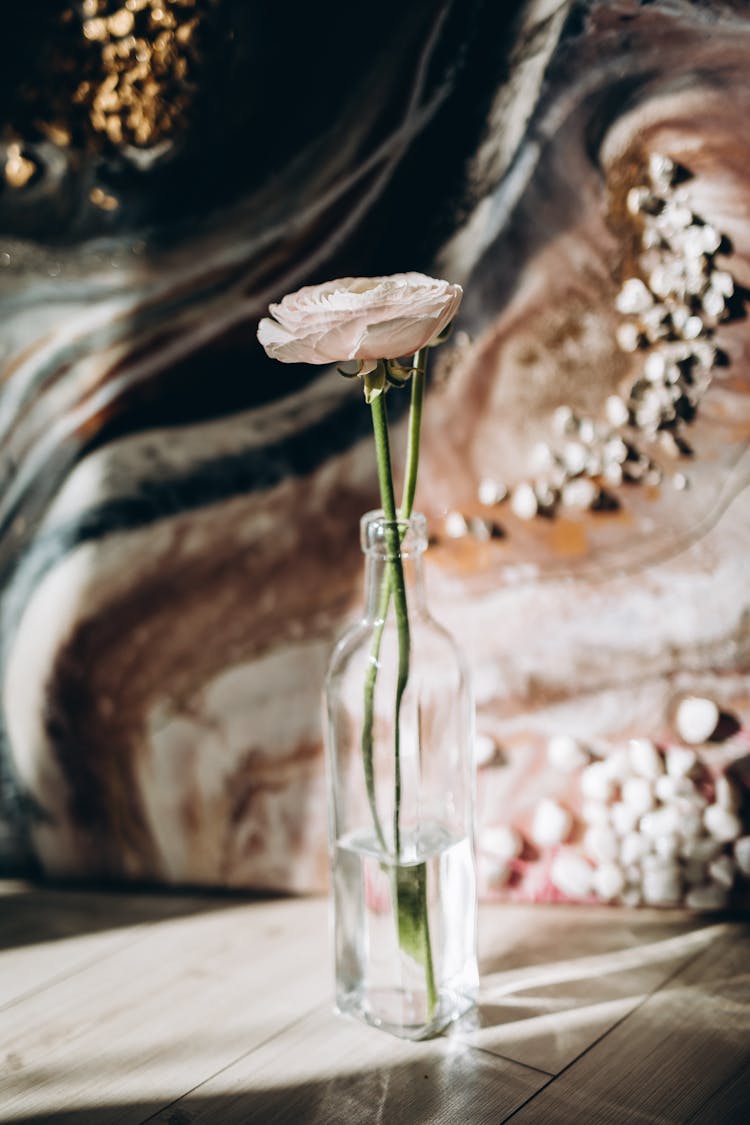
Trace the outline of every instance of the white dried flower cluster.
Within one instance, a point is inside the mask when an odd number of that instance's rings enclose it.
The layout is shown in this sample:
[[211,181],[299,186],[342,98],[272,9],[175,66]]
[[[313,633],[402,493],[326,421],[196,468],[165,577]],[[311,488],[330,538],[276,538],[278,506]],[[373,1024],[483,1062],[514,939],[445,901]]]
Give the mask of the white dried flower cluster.
[[684,170],[659,153],[649,157],[649,185],[632,188],[625,203],[630,213],[642,221],[640,267],[643,278],[626,278],[616,300],[616,308],[626,318],[619,328],[618,341],[624,351],[644,351],[641,373],[632,383],[627,400],[623,400],[631,427],[652,440],[658,437],[665,453],[675,457],[691,453],[684,436],[712,379],[718,355],[713,339],[716,326],[730,315],[730,303],[734,295],[734,281],[730,273],[716,267],[715,256],[725,241],[723,234],[691,210],[687,188],[678,185]]
[[740,812],[741,794],[729,775],[723,774],[709,787],[701,774],[696,751],[677,744],[662,751],[650,739],[640,738],[585,767],[581,774],[582,816],[587,825],[582,846],[591,865],[589,892],[606,901],[617,901],[625,905],[685,905],[693,909],[718,909],[726,905],[735,880],[749,875]]
[[[658,484],[668,475],[675,490],[688,488],[689,477],[669,466],[693,453],[685,434],[711,381],[719,355],[713,339],[716,326],[729,316],[735,286],[731,273],[716,266],[715,256],[725,242],[723,234],[692,211],[686,188],[678,183],[689,174],[665,155],[654,153],[649,156],[647,182],[628,191],[626,209],[641,226],[641,245],[638,263],[642,277],[625,278],[614,304],[623,319],[616,332],[618,347],[642,358],[627,390],[608,396],[600,419],[577,415],[568,405],[561,405],[552,417],[553,441],[539,443],[532,452],[534,478],[520,481],[510,492],[502,483],[486,477],[479,483],[478,500],[491,507],[507,499],[514,516],[527,520],[564,511],[616,508],[618,502],[610,490],[624,483]],[[656,442],[661,456],[652,453]]]
[[[694,747],[714,735],[721,713],[715,701],[699,696],[687,696],[679,703],[674,716],[675,732],[681,740],[663,749],[647,738],[632,738],[627,744],[611,747],[605,757],[597,757],[578,739],[566,734],[555,735],[547,742],[547,766],[554,774],[578,776],[581,800],[579,824],[562,802],[544,796],[532,812],[526,835],[534,849],[550,852],[549,880],[558,892],[573,899],[590,898],[627,905],[683,905],[699,911],[725,907],[735,884],[750,880],[750,837],[743,813],[743,792],[728,772],[710,780]],[[478,840],[484,876],[490,885],[501,886],[509,879],[524,848],[524,838],[515,826],[504,824],[484,829]]]

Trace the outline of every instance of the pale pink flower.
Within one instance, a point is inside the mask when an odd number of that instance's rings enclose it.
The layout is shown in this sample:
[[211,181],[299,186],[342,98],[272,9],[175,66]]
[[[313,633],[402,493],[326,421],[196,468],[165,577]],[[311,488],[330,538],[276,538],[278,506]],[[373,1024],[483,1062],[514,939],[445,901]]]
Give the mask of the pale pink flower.
[[439,336],[455,316],[462,298],[461,286],[413,272],[382,277],[338,279],[321,285],[304,287],[270,306],[270,317],[260,321],[257,338],[270,357],[285,363],[328,364],[359,360],[361,375],[373,371],[380,359],[395,359],[415,352]]

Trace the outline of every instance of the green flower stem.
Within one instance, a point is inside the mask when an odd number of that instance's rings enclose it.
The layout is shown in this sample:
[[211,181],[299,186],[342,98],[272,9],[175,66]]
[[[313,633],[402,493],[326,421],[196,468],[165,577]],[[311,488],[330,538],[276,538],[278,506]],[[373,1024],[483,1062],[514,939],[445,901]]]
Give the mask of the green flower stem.
[[[424,965],[428,1010],[432,1014],[438,1002],[429,926],[426,862],[404,869],[399,868],[401,781],[400,756],[400,707],[409,674],[410,636],[400,538],[397,526],[384,394],[371,401],[381,499],[387,524],[386,543],[390,559],[382,581],[372,646],[366,676],[362,744],[367,790],[376,834],[383,851],[387,849],[376,806],[373,761],[373,739],[374,695],[384,628],[392,596],[394,597],[399,647],[399,661],[395,715],[394,750],[395,791],[394,796],[394,851],[396,864],[394,890],[400,947]],[[415,495],[419,454],[421,417],[424,389],[426,350],[422,349],[415,354],[409,421],[409,430],[403,499],[399,514],[402,519],[410,519]]]
[[[380,650],[392,592],[391,569],[387,568],[383,578],[365,681],[362,741],[362,749],[367,793],[374,827],[380,846],[387,851],[385,838],[377,809],[375,794],[373,756],[374,695],[379,665]],[[400,511],[401,519],[409,519],[412,512],[416,487],[420,445],[420,434],[427,350],[423,348],[415,353],[413,363],[415,371],[412,382],[409,418],[409,427],[404,488]]]
[[404,490],[400,511],[401,517],[408,520],[411,516],[416,488],[420,448],[420,437],[425,378],[425,370],[427,349],[423,348],[415,353],[413,364],[415,371],[412,381]]
[[382,583],[372,645],[366,672],[364,690],[364,707],[361,743],[367,793],[374,827],[379,844],[385,853],[388,849],[377,809],[375,790],[373,757],[374,694],[377,678],[382,637],[390,601],[390,569],[385,573]]
[[381,394],[374,398],[371,404],[381,498],[386,524],[386,543],[389,559],[390,584],[394,601],[399,653],[395,708],[394,752],[394,853],[397,862],[400,856],[400,808],[401,786],[400,737],[400,709],[409,674],[410,639],[408,615],[399,531],[396,523],[397,517],[391,468],[385,397]]

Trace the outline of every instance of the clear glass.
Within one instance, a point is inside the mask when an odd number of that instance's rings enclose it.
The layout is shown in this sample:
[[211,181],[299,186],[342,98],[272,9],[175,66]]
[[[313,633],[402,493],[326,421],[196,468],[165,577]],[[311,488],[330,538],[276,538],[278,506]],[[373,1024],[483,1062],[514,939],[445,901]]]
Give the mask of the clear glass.
[[[435,1035],[472,1006],[478,980],[476,958],[476,885],[473,837],[473,708],[464,664],[452,637],[428,614],[421,563],[427,543],[425,519],[418,514],[397,523],[398,539],[392,536],[381,511],[373,511],[361,518],[362,544],[366,559],[365,614],[340,640],[332,656],[326,683],[329,808],[335,950],[336,998],[338,1009],[405,1038],[420,1039]],[[401,698],[398,747],[395,722],[399,661],[399,641],[393,590],[396,575],[388,543],[398,542],[408,607],[409,659],[408,682]]]

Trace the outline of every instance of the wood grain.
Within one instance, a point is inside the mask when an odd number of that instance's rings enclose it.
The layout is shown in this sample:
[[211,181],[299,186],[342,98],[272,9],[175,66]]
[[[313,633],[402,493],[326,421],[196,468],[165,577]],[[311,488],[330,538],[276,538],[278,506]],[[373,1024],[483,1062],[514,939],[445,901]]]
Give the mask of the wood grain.
[[[102,1105],[121,1106],[103,1118],[115,1122],[137,1122],[145,1116],[140,1110],[132,1111],[130,1105],[149,1097],[155,1109],[174,1100],[280,1030],[330,993],[325,906],[314,901],[284,901],[247,905],[153,923],[147,936],[51,983],[0,1012],[0,1040],[13,1057],[0,1082],[0,1101],[5,1113],[49,1115],[66,1104],[89,1109]],[[55,958],[54,946],[38,946],[40,971],[49,973]]]
[[47,888],[42,895],[22,883],[0,882],[0,976],[0,1009],[58,980],[83,970],[96,961],[147,936],[150,925],[174,917],[202,914],[226,903],[227,899],[145,894],[98,893]]
[[747,1120],[750,1094],[750,922],[690,917],[683,912],[484,906],[480,910],[482,985],[478,1012],[447,1036],[428,1043],[405,1043],[333,1013],[326,902],[320,899],[247,901],[184,895],[112,894],[8,885],[0,886],[0,986],[6,1002],[0,1012],[0,1121],[14,1125],[243,1125],[256,1122],[302,1125],[422,1125],[498,1125],[502,1122],[609,1125],[739,1125]]
[[163,1125],[173,1125],[175,1109],[192,1123],[222,1122],[231,1125],[248,1123],[293,1122],[322,1125],[340,1121],[360,1125],[376,1122],[471,1122],[480,1125],[494,1125],[548,1081],[548,1076],[445,1039],[424,1043],[405,1043],[338,1016],[326,1005],[245,1057],[155,1119]]
[[526,908],[484,910],[482,981],[474,1028],[460,1033],[474,1046],[556,1075],[665,982],[674,972],[726,931],[718,924],[667,911],[603,910],[596,908],[538,907],[530,911]]
[[590,1121],[602,1125],[664,1125],[689,1121],[733,1123],[747,1122],[740,1105],[747,1102],[750,1061],[750,925],[728,927],[722,937],[674,976],[512,1118],[517,1125],[534,1125],[551,1122],[561,1125]]

